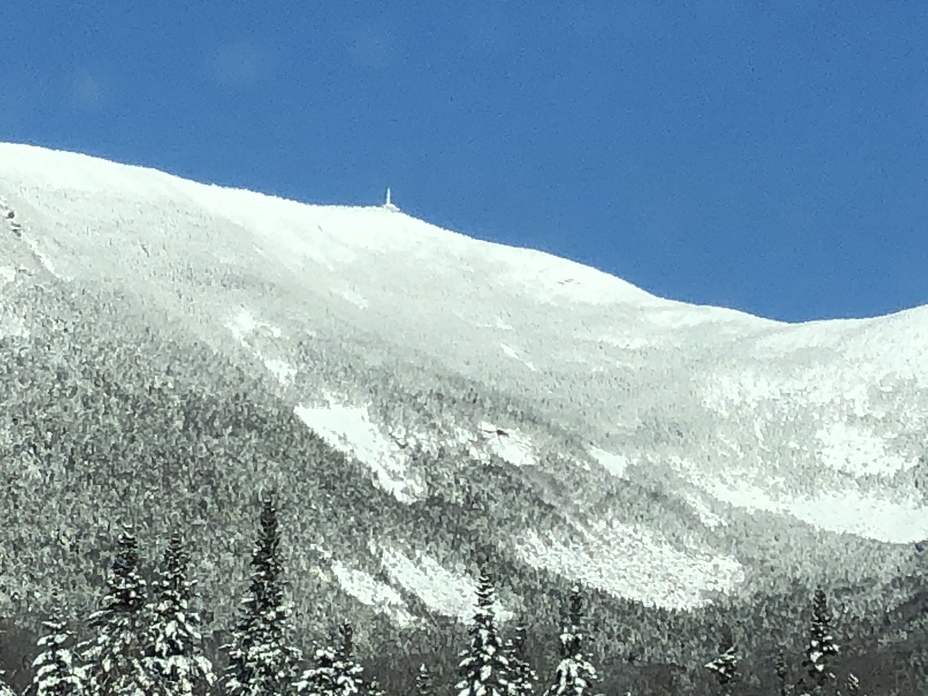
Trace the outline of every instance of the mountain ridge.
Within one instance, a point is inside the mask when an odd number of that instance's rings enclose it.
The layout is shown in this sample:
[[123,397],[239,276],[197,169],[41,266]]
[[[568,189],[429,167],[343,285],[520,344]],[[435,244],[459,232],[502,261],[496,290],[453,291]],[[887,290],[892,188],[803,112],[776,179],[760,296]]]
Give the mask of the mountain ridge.
[[[826,579],[856,613],[906,600],[908,590],[890,593],[893,583],[921,564],[912,543],[928,536],[928,507],[923,498],[925,425],[928,421],[928,307],[872,319],[785,324],[722,308],[695,307],[655,297],[610,275],[544,254],[481,242],[381,208],[321,207],[197,184],[151,170],[27,146],[0,145],[0,201],[13,215],[0,230],[0,348],[13,358],[0,366],[0,470],[11,483],[4,494],[17,511],[5,542],[30,562],[24,566],[6,555],[0,576],[0,602],[12,613],[43,610],[56,592],[76,607],[91,601],[94,575],[115,518],[128,514],[153,538],[163,538],[173,524],[197,528],[204,589],[219,600],[214,625],[228,621],[236,600],[228,578],[243,577],[255,490],[272,485],[283,492],[301,631],[319,631],[335,607],[366,607],[372,624],[358,636],[418,625],[432,613],[459,620],[470,605],[476,558],[491,555],[511,573],[499,596],[506,610],[556,614],[546,589],[579,580],[596,592],[597,606],[692,622],[794,585]],[[78,574],[65,591],[39,569],[51,564]]]

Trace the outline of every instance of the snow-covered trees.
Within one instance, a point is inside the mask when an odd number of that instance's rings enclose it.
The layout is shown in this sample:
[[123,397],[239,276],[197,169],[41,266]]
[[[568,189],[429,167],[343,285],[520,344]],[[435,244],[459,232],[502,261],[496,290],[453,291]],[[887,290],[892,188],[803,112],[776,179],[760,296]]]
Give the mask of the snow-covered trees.
[[726,696],[731,693],[731,684],[738,675],[737,668],[740,661],[734,644],[730,629],[726,628],[719,644],[719,656],[703,666],[713,672],[720,686],[720,693]]
[[242,615],[233,632],[232,644],[225,646],[229,656],[229,663],[225,673],[224,685],[228,696],[263,696],[286,693],[292,684],[300,651],[285,645],[288,613],[284,605],[283,570],[280,555],[280,534],[276,503],[270,495],[263,500],[258,537],[251,563],[252,575],[248,592],[244,600]]
[[215,680],[212,665],[203,654],[199,615],[191,609],[189,604],[195,582],[188,577],[189,558],[179,535],[174,534],[165,552],[159,575],[153,586],[153,603],[150,613],[151,623],[145,661],[148,671],[156,678],[158,691],[166,696],[198,696],[206,693]]
[[0,669],[0,696],[16,696],[13,690],[5,680],[5,671]]
[[307,696],[380,696],[379,690],[374,682],[367,682],[362,675],[364,669],[353,658],[353,630],[348,622],[339,627],[341,645],[338,651],[323,648],[316,651],[314,667],[307,669],[294,685],[296,693]]
[[805,656],[803,663],[807,678],[803,680],[802,689],[803,694],[821,694],[825,686],[835,680],[835,676],[830,668],[830,658],[837,655],[839,650],[835,642],[830,629],[830,619],[825,592],[821,587],[817,587],[813,598],[812,617],[810,625],[810,639],[805,651]]
[[40,651],[32,663],[33,679],[26,692],[28,696],[81,696],[84,690],[81,670],[76,660],[72,646],[73,640],[66,621],[56,619],[43,622],[44,633],[36,643]]
[[118,538],[115,558],[106,582],[106,591],[99,610],[90,616],[88,624],[94,634],[80,646],[81,661],[87,668],[86,693],[90,696],[134,696],[153,692],[153,681],[145,666],[143,653],[146,636],[146,628],[143,611],[146,604],[146,584],[139,572],[138,543],[130,527],[125,527]]
[[461,653],[462,660],[459,665],[459,674],[461,679],[456,686],[459,696],[509,696],[511,687],[509,663],[497,631],[493,607],[494,601],[494,588],[486,568],[480,572],[477,590],[477,604],[473,624],[470,629],[471,648]]
[[431,672],[425,663],[421,663],[416,675],[415,688],[416,696],[434,696],[434,686]]
[[528,662],[525,654],[526,632],[525,625],[521,623],[516,626],[513,636],[506,644],[506,652],[509,660],[510,676],[510,693],[514,696],[534,696],[537,679],[537,675]]
[[777,683],[779,691],[779,696],[786,696],[790,693],[788,681],[788,670],[784,648],[780,647],[777,651],[774,662],[774,668],[777,679]]
[[583,646],[583,615],[582,596],[579,586],[574,586],[571,593],[568,625],[564,627],[560,635],[560,653],[561,659],[555,671],[553,682],[544,692],[545,696],[584,696],[597,678],[596,670],[586,657]]

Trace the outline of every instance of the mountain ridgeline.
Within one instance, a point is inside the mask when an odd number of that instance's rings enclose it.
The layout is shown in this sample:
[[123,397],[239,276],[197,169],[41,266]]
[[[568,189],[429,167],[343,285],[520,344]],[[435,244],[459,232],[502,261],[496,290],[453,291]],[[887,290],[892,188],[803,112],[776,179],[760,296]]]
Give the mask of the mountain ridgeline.
[[97,609],[120,529],[130,526],[142,542],[139,576],[154,581],[159,555],[178,532],[187,538],[209,651],[229,641],[249,577],[256,508],[273,489],[282,517],[281,559],[292,609],[292,641],[304,651],[350,620],[352,648],[387,692],[412,689],[420,662],[433,664],[435,683],[449,685],[469,628],[482,568],[493,576],[502,628],[525,622],[525,651],[535,668],[557,664],[564,598],[580,583],[588,616],[589,656],[609,693],[717,689],[703,664],[719,655],[723,627],[735,627],[740,693],[773,693],[777,651],[796,653],[809,641],[809,599],[817,585],[827,589],[833,630],[843,648],[833,659],[836,675],[856,674],[870,695],[924,688],[925,617],[926,455],[928,314],[923,307],[883,318],[792,325],[659,299],[610,276],[542,253],[481,242],[430,226],[394,209],[313,206],[188,182],[164,173],[28,146],[0,144],[0,506],[5,524],[0,526],[0,656],[8,673],[24,675],[43,621],[90,616]]

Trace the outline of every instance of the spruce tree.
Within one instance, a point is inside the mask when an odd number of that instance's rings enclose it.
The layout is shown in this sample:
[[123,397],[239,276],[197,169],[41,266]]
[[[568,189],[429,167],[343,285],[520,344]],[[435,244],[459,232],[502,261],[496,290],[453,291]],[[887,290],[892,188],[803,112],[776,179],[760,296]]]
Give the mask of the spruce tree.
[[726,628],[719,644],[719,656],[703,667],[713,672],[719,684],[721,696],[727,696],[731,694],[732,683],[738,675],[737,668],[740,661],[732,637],[730,629]]
[[587,691],[597,679],[596,671],[585,655],[583,644],[583,608],[580,587],[575,585],[571,591],[568,623],[562,630],[560,637],[560,661],[555,671],[553,682],[545,691],[545,696],[585,696]]
[[374,680],[367,682],[363,676],[363,667],[354,660],[353,631],[349,622],[339,626],[340,646],[337,650],[326,648],[318,649],[315,654],[315,663],[313,667],[305,671],[294,685],[296,693],[302,696],[380,696],[381,692]]
[[837,655],[839,650],[831,633],[827,599],[824,591],[819,585],[814,592],[809,642],[806,648],[803,666],[806,671],[806,678],[802,685],[804,694],[810,694],[816,696],[823,693],[825,686],[835,681],[835,675],[831,672],[829,662],[832,657]]
[[511,690],[509,664],[497,631],[493,607],[494,599],[494,588],[487,570],[483,567],[479,577],[477,591],[477,604],[473,622],[469,632],[471,639],[471,649],[462,652],[459,673],[461,679],[456,686],[459,696],[507,696]]
[[242,602],[243,607],[242,616],[234,628],[231,644],[224,646],[229,656],[229,663],[225,673],[224,685],[227,696],[267,696],[285,694],[292,683],[300,656],[299,651],[285,644],[288,627],[288,613],[284,605],[283,570],[280,554],[280,534],[277,509],[273,496],[267,496],[263,499],[258,536],[251,561],[252,573],[248,592]]
[[312,667],[304,671],[302,675],[293,683],[293,691],[300,696],[335,696],[337,692],[334,666],[337,659],[335,651],[330,648],[316,648],[313,658],[314,663]]
[[5,678],[5,670],[0,669],[0,696],[16,696],[12,688],[7,682]]
[[203,696],[215,682],[212,664],[203,654],[199,614],[190,608],[190,599],[196,582],[188,578],[189,559],[180,535],[174,534],[164,554],[159,576],[154,584],[153,603],[150,613],[153,618],[146,657],[147,668],[157,679],[158,691],[165,696]]
[[106,581],[106,590],[99,610],[90,616],[88,623],[93,635],[80,646],[79,653],[87,675],[85,694],[89,696],[134,696],[153,693],[153,681],[144,664],[144,649],[147,630],[145,610],[146,602],[146,584],[139,572],[138,543],[130,527],[125,526],[117,541],[116,555]]
[[788,682],[788,670],[784,651],[781,646],[777,652],[774,665],[780,696],[789,696],[790,690]]
[[73,647],[73,638],[66,621],[53,619],[43,622],[44,634],[37,642],[39,653],[32,663],[33,679],[26,692],[27,696],[82,696],[84,689],[83,674],[75,658]]
[[425,663],[421,663],[416,675],[415,688],[417,696],[435,696],[432,674]]
[[523,623],[519,623],[515,628],[513,636],[506,644],[506,652],[509,660],[510,672],[510,696],[534,696],[537,679],[537,674],[528,663],[525,652],[526,630]]

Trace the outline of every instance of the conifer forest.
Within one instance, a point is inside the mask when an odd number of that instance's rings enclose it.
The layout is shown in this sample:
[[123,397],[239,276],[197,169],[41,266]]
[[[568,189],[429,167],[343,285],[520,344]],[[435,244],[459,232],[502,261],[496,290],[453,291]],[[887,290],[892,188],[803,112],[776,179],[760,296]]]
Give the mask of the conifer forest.
[[637,691],[615,691],[595,663],[583,586],[575,584],[564,598],[562,623],[549,629],[547,639],[556,646],[556,660],[539,663],[528,648],[526,622],[518,619],[503,627],[496,615],[494,578],[486,565],[480,569],[472,619],[453,665],[422,659],[403,675],[401,665],[381,665],[378,671],[365,666],[354,648],[352,616],[340,616],[329,635],[308,646],[294,645],[286,569],[282,562],[283,529],[274,494],[262,496],[248,584],[235,621],[221,646],[203,637],[200,609],[209,599],[197,595],[197,582],[190,572],[190,560],[183,535],[173,534],[151,579],[143,578],[139,540],[130,525],[121,527],[95,610],[84,616],[49,615],[42,623],[33,647],[2,684],[2,696],[273,696],[382,696],[413,693],[417,696],[569,696],[707,694],[761,693],[780,696],[852,696],[856,694],[901,694],[900,690],[866,691],[857,672],[835,668],[842,645],[833,630],[827,592],[817,587],[806,610],[808,628],[802,645],[779,645],[764,674],[754,674],[747,689],[736,626],[721,627],[717,651],[696,667],[700,676],[685,687],[652,687]]

